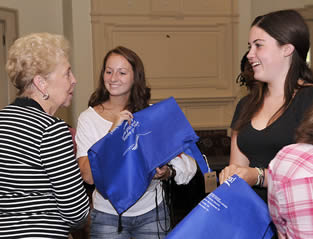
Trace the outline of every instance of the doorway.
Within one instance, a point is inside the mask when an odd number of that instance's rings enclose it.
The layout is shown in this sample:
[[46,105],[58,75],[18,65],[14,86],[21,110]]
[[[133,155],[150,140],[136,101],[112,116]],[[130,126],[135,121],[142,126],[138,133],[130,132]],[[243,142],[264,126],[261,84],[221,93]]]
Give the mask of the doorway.
[[17,37],[17,11],[12,9],[0,8],[0,108],[2,108],[8,104],[12,102],[16,95],[16,90],[14,86],[10,83],[9,79],[5,70],[5,65],[7,58],[7,53],[9,48],[14,41]]

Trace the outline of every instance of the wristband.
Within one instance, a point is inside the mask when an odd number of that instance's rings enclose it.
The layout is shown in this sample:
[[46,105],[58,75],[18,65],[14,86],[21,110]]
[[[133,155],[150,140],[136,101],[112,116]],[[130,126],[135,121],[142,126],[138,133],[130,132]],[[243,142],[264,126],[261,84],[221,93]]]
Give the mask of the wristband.
[[256,167],[256,168],[258,172],[257,183],[256,181],[255,186],[262,187],[263,187],[265,175],[264,170],[264,168],[260,168]]
[[167,166],[169,167],[170,171],[170,178],[174,178],[176,175],[176,171],[173,167],[172,165],[168,164]]

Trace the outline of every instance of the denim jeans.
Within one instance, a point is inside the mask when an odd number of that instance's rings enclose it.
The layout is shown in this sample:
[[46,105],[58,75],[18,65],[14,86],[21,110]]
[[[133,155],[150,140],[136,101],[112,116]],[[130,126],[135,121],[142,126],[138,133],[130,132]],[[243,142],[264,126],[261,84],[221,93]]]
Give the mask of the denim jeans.
[[158,207],[142,215],[131,217],[123,216],[121,221],[123,230],[119,233],[117,232],[118,228],[118,222],[119,218],[118,216],[102,212],[92,208],[91,215],[91,220],[90,239],[127,239],[131,238],[140,239],[161,239],[165,237],[170,227],[170,222],[169,217],[168,210],[166,206],[164,208],[164,201]]

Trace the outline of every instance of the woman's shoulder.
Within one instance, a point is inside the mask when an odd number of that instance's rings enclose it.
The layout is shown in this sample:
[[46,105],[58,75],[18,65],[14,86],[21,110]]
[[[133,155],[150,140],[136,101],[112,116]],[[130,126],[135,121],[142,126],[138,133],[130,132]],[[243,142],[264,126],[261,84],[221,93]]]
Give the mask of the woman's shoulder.
[[109,120],[103,117],[101,113],[100,115],[99,109],[96,107],[98,106],[94,107],[89,106],[87,109],[80,113],[79,117],[78,118],[78,122],[82,123],[83,122],[87,122],[85,123],[92,121],[95,123],[98,122],[102,123],[106,123],[110,125],[113,123]]
[[234,111],[232,120],[231,124],[231,128],[233,128],[235,124],[235,123],[239,118],[241,112],[244,107],[245,103],[246,104],[248,98],[247,94],[246,96],[243,96],[238,102],[236,106],[235,111]]
[[89,115],[93,115],[95,113],[94,109],[90,106],[88,108],[83,111],[79,114],[79,119],[81,117],[85,117]]
[[292,110],[292,114],[296,116],[296,117],[300,117],[299,119],[301,120],[303,116],[303,112],[304,113],[313,106],[313,86],[305,86],[298,90],[290,106],[291,110]]
[[78,121],[85,120],[92,120],[98,117],[99,117],[99,115],[95,109],[94,108],[94,107],[89,106],[88,108],[83,111],[79,114]]
[[313,85],[309,85],[305,86],[298,90],[297,95],[296,93],[296,98],[300,98],[299,99],[298,101],[304,103],[306,103],[302,101],[305,100],[307,102],[312,102],[313,100]]
[[312,94],[313,90],[313,84],[305,84],[305,86],[304,84],[300,90],[301,93],[301,91],[304,92],[311,92]]
[[248,99],[248,95],[244,95],[246,96],[241,97],[238,102],[236,108],[239,110],[246,104]]
[[28,118],[28,119],[32,121],[32,123],[37,125],[39,128],[46,129],[44,128],[50,127],[56,124],[59,124],[63,122],[65,123],[63,120],[58,117],[54,115],[51,115],[47,113],[42,110],[35,107],[29,106],[25,106],[27,107],[21,107],[20,109],[24,110],[24,119]]

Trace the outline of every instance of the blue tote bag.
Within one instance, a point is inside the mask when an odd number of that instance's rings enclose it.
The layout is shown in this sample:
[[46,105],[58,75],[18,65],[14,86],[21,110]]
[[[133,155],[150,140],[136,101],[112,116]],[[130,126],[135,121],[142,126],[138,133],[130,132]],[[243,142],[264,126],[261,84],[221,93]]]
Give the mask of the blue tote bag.
[[205,238],[216,239],[271,239],[274,234],[274,227],[270,217],[267,205],[253,190],[245,181],[236,175],[234,175],[207,196],[169,233],[166,239],[179,239],[184,238],[201,239]]
[[97,189],[103,197],[109,200],[117,212],[121,214],[134,204],[145,192],[155,174],[155,168],[163,166],[182,152],[186,152],[196,160],[202,172],[207,173],[209,169],[198,148],[195,143],[199,139],[173,97],[171,97],[133,114],[134,117],[130,125],[126,120],[121,125],[94,144],[88,151],[88,156],[95,185]]

